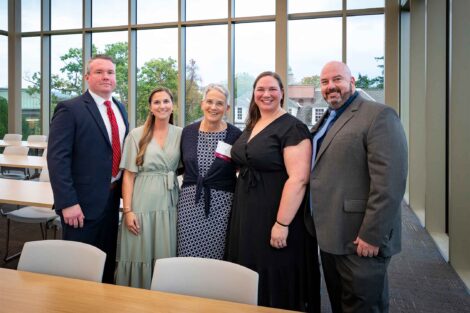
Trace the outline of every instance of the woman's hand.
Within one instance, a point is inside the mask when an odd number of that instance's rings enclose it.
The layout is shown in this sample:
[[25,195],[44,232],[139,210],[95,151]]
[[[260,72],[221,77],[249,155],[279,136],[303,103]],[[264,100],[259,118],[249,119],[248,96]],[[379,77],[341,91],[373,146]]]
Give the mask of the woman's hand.
[[272,247],[279,249],[284,248],[287,246],[288,229],[288,227],[279,225],[276,221],[272,228],[271,232],[271,236],[270,243]]
[[139,235],[140,233],[140,227],[139,222],[136,215],[132,212],[129,212],[124,215],[124,216],[126,228],[135,235]]

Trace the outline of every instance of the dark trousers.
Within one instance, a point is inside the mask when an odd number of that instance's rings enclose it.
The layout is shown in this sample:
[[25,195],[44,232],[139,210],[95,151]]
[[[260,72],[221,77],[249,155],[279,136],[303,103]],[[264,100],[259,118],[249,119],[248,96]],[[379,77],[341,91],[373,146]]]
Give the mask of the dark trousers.
[[110,195],[107,204],[107,206],[103,213],[99,218],[92,220],[85,219],[83,228],[76,228],[64,224],[62,213],[61,215],[63,231],[61,237],[65,240],[77,241],[89,244],[94,246],[106,253],[106,258],[102,281],[105,283],[114,283],[114,279],[116,260],[117,239],[119,218],[119,192],[115,189],[110,191]]
[[387,269],[391,257],[360,257],[355,254],[349,255],[336,255],[320,251],[323,270],[329,297],[333,313],[367,313],[387,313],[389,308]]

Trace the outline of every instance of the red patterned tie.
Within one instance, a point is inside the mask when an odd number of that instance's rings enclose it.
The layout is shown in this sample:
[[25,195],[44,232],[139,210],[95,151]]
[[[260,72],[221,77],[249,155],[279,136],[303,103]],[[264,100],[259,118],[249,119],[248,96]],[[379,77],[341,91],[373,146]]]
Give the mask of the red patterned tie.
[[119,130],[117,122],[113,111],[111,107],[111,103],[108,99],[103,103],[107,108],[107,113],[110,123],[111,127],[112,143],[112,149],[113,153],[112,158],[112,176],[115,177],[119,172],[119,166],[121,158],[121,152],[119,134]]

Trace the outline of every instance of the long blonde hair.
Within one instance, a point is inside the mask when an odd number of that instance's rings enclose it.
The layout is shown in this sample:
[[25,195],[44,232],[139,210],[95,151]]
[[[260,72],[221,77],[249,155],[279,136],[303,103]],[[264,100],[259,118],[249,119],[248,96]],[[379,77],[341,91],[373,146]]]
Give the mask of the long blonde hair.
[[[136,166],[142,166],[144,161],[144,155],[149,144],[152,139],[153,135],[155,121],[155,117],[150,110],[148,116],[144,124],[144,129],[143,134],[139,142],[138,147],[138,153],[136,157]],[[173,104],[174,99],[172,93],[168,88],[164,87],[158,87],[152,91],[149,96],[148,102],[150,107],[153,95],[159,92],[164,92],[168,94]],[[173,124],[173,113],[171,113],[169,121],[170,124]]]

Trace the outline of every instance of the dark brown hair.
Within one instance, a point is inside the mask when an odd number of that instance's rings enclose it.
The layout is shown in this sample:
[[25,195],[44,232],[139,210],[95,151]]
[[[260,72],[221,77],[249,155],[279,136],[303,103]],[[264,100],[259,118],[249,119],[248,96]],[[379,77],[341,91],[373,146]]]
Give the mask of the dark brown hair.
[[[259,74],[255,80],[253,84],[253,90],[251,100],[250,102],[248,115],[246,121],[246,126],[247,130],[252,130],[260,118],[261,114],[259,109],[255,102],[255,89],[257,84],[260,79],[266,76],[270,76],[276,79],[283,94],[284,94],[284,88],[281,77],[277,73],[270,71],[266,71]],[[281,107],[284,102],[284,97],[282,97],[280,101]]]
[[[149,143],[152,140],[155,120],[155,117],[150,110],[148,116],[144,124],[143,134],[139,142],[138,147],[139,145],[138,153],[136,157],[136,166],[142,166],[144,161],[144,155]],[[164,87],[158,87],[152,91],[149,96],[148,101],[149,105],[151,105],[152,98],[156,93],[160,92],[164,92],[168,94],[173,104],[174,98],[171,92],[168,88]],[[173,113],[171,113],[169,121],[170,124],[173,124]]]

